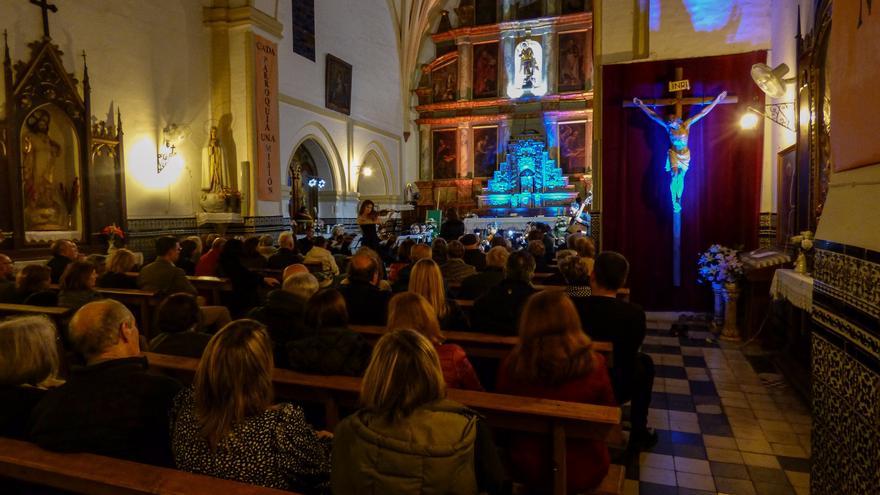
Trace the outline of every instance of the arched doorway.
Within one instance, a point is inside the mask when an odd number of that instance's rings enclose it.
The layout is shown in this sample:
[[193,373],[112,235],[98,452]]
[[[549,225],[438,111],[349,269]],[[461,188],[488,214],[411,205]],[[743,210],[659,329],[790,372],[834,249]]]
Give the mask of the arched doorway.
[[385,197],[388,193],[386,183],[385,169],[380,158],[375,151],[370,150],[365,157],[359,171],[357,187],[358,192],[361,199],[375,199],[378,197]]
[[291,219],[295,218],[300,208],[305,207],[312,218],[319,218],[321,213],[319,209],[319,192],[332,189],[332,178],[321,172],[330,170],[329,161],[319,144],[311,139],[306,139],[296,149],[288,168],[288,183],[290,187],[290,195],[288,207]]

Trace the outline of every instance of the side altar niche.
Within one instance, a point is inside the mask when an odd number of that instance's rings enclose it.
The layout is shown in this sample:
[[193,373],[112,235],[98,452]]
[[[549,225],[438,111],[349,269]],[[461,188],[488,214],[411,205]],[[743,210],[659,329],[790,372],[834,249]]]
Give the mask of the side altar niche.
[[44,37],[29,44],[30,60],[12,63],[7,42],[4,51],[4,118],[0,122],[0,233],[0,249],[14,252],[16,256],[44,255],[49,244],[58,238],[78,241],[86,251],[106,248],[100,230],[113,223],[126,229],[121,113],[111,107],[108,117],[101,121],[92,117],[88,69],[83,52],[84,70],[81,86],[73,74],[66,72],[62,60],[63,53],[52,41],[44,21]]
[[565,209],[577,198],[578,193],[555,160],[550,158],[545,142],[537,132],[531,131],[514,138],[508,143],[506,160],[501,163],[478,198],[478,204],[482,214],[492,216],[506,216],[510,214],[552,216],[565,215]]

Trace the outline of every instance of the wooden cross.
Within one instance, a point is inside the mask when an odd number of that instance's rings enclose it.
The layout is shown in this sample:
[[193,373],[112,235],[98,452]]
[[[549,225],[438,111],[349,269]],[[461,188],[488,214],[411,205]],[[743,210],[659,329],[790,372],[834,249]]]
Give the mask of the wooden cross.
[[47,0],[30,0],[30,3],[37,6],[41,8],[42,12],[42,18],[44,34],[44,38],[50,38],[49,30],[48,15],[48,11],[55,13],[59,10],[55,4],[49,4]]
[[[690,89],[688,80],[683,79],[683,69],[680,67],[676,67],[674,75],[675,80],[670,82],[670,86],[680,83],[673,88],[680,88],[674,91],[675,98],[653,99],[643,99],[644,104],[650,107],[656,107],[675,106],[675,118],[683,119],[683,105],[706,105],[712,102],[713,97],[695,97],[683,98],[684,91]],[[718,103],[720,104],[731,104],[739,102],[737,96],[729,96]],[[623,106],[626,108],[638,107],[631,100],[623,102]]]

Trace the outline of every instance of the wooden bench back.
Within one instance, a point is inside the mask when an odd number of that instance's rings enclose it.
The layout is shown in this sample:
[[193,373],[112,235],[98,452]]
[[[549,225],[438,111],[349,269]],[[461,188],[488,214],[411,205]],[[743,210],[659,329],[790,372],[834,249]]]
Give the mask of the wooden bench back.
[[160,467],[86,453],[57,453],[44,450],[34,444],[18,440],[0,438],[0,478],[9,478],[42,486],[46,486],[89,495],[209,495],[229,494],[246,495],[290,495],[291,492],[268,488]]

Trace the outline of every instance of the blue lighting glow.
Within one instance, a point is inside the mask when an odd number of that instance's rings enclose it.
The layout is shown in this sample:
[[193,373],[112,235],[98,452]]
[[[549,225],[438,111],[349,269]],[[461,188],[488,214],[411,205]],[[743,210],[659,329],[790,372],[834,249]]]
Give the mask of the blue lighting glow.
[[734,9],[735,0],[684,0],[684,4],[691,18],[691,21],[695,31],[711,32],[722,28],[727,24]]

